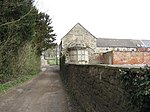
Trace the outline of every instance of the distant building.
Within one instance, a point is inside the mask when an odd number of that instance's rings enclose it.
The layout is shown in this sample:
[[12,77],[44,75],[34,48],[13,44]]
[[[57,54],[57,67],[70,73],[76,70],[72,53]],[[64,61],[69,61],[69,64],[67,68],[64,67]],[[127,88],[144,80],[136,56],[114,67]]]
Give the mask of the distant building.
[[97,52],[106,53],[104,52],[113,51],[137,51],[138,46],[139,44],[139,47],[143,46],[143,43],[139,40],[124,39],[110,39],[102,38],[98,38],[97,41]]
[[57,64],[55,65],[59,64],[59,46],[57,45],[53,47],[48,49],[45,51],[44,51],[43,55],[44,53],[44,59],[48,61],[46,62],[50,65],[54,65]]
[[[106,57],[106,53],[114,51],[119,52],[149,52],[150,50],[150,40],[142,40],[124,39],[115,39],[97,38],[93,35],[87,30],[79,23],[77,23],[61,40],[60,46],[60,50],[61,56],[64,55],[65,55],[66,59],[66,63],[83,64],[93,64],[106,63],[106,61],[104,61],[104,54]],[[113,64],[113,56],[108,56],[106,60],[107,60],[107,64]]]

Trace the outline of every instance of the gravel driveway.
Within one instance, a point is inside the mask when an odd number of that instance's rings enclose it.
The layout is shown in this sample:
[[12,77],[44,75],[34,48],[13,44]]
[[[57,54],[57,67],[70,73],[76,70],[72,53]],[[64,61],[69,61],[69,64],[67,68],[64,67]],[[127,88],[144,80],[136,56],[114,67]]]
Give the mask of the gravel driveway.
[[71,111],[69,104],[67,96],[65,92],[61,81],[58,72],[58,67],[56,66],[52,66],[50,67],[48,66],[44,68],[42,73],[38,76],[30,81],[27,82],[9,91],[8,93],[1,96],[0,97],[0,112],[71,112],[70,109]]

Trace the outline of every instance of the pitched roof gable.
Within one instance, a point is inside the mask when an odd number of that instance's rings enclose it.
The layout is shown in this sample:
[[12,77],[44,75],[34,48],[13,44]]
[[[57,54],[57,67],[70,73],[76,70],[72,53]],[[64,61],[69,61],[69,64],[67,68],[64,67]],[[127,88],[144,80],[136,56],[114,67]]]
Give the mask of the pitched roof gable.
[[80,26],[80,28],[82,28],[95,38],[97,38],[92,34],[85,28],[79,23],[78,23],[69,31],[62,39],[65,37],[66,37],[66,35],[68,35],[75,27]]

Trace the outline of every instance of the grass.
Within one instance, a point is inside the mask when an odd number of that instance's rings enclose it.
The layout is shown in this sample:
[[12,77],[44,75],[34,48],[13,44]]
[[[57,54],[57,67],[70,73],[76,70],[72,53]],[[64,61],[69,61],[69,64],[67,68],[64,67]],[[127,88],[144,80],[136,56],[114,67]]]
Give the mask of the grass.
[[59,66],[59,61],[58,59],[56,63],[56,59],[48,59],[47,62],[49,65],[54,65],[58,64]]
[[12,88],[25,82],[30,80],[34,77],[38,75],[40,73],[36,72],[38,73],[33,73],[30,75],[25,75],[18,78],[12,81],[7,82],[2,84],[0,84],[0,94],[6,93],[8,90]]

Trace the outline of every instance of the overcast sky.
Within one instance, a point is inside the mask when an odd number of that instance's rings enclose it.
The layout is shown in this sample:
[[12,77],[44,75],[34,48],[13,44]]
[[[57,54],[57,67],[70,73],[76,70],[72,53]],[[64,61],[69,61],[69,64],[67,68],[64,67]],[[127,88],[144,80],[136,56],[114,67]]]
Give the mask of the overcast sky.
[[61,38],[77,23],[81,23],[85,28],[95,36],[98,38],[112,38],[133,39],[150,39],[150,0],[35,0],[35,3],[37,3],[37,8],[41,11],[45,12],[51,16],[53,22],[52,25],[54,28],[55,32],[57,35],[57,42],[59,43]]

